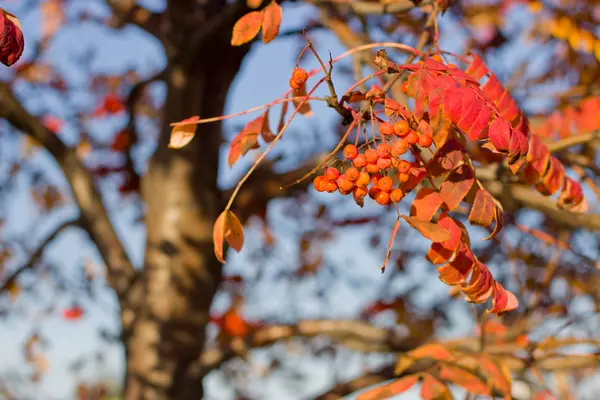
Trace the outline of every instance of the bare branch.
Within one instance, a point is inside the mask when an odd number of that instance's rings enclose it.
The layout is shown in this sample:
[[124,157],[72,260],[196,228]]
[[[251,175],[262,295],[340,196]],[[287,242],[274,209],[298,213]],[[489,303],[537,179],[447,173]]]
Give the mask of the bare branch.
[[162,14],[154,13],[139,5],[138,5],[136,0],[107,0],[107,4],[111,9],[113,13],[114,19],[112,22],[112,26],[118,29],[128,24],[133,24],[137,26],[160,39],[160,33],[159,28]]
[[107,274],[109,282],[121,299],[125,296],[136,274],[135,270],[109,218],[100,194],[96,187],[93,176],[82,164],[77,157],[75,150],[66,146],[35,117],[24,108],[6,83],[0,83],[0,117],[7,119],[13,126],[36,140],[49,152],[61,168],[70,186],[81,213],[81,224],[97,247],[108,270]]
[[[394,14],[403,13],[417,7],[416,2],[409,0],[398,0],[391,3],[385,3],[365,1],[339,2],[334,0],[315,0],[314,3],[319,4],[331,4],[341,10],[345,9],[359,15],[373,15]],[[426,0],[419,3],[419,6],[430,5],[431,1]]]
[[374,371],[372,371],[346,382],[338,384],[321,394],[314,397],[314,400],[332,400],[341,399],[351,394],[366,388],[388,380],[394,378],[394,365],[389,365]]
[[[298,184],[290,186],[289,184],[298,180],[310,172],[320,162],[316,159],[306,163],[298,168],[288,172],[282,173],[278,173],[273,170],[273,162],[263,162],[260,167],[256,169],[248,180],[247,184],[240,190],[237,196],[235,214],[244,222],[253,215],[261,213],[266,207],[268,202],[273,199],[287,197],[291,196],[294,192],[305,191],[310,183],[308,179]],[[233,189],[223,193],[223,199],[226,200],[232,195]]]
[[[271,325],[255,330],[246,339],[246,348],[253,348],[264,347],[280,341],[296,337],[314,338],[320,336],[325,336],[351,349],[362,352],[380,352],[384,353],[408,351],[422,344],[426,338],[416,337],[400,334],[393,329],[375,326],[367,322],[348,320],[308,320],[300,322],[296,325]],[[233,349],[222,350],[218,349],[209,349],[203,353],[200,360],[201,368],[207,372],[216,368],[223,363],[239,355],[239,350]]]
[[54,229],[51,234],[46,237],[36,248],[25,263],[10,274],[0,288],[0,292],[4,291],[13,284],[20,274],[33,268],[41,257],[48,244],[54,240],[61,233],[65,230],[70,227],[80,226],[82,220],[78,219],[70,220],[64,222]]

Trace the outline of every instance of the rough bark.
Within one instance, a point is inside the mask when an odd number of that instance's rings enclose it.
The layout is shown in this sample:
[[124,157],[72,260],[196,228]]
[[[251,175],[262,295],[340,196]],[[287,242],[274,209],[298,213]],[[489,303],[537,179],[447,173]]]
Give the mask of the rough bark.
[[[221,266],[214,256],[212,240],[212,226],[224,206],[221,193],[217,186],[219,151],[222,141],[220,124],[200,125],[193,141],[183,149],[173,150],[167,147],[170,130],[169,123],[195,115],[212,116],[222,115],[229,87],[248,48],[232,48],[229,42],[233,22],[223,24],[218,35],[196,51],[197,57],[192,62],[174,53],[166,72],[167,92],[161,135],[156,152],[142,181],[142,194],[145,200],[147,233],[144,272],[132,291],[129,303],[133,309],[123,308],[124,334],[127,362],[125,396],[127,400],[156,399],[198,400],[203,397],[202,377],[204,373],[199,362],[205,339],[205,330],[213,297],[218,287],[221,276]],[[178,15],[172,15],[171,23],[177,23],[178,17],[184,18],[186,11],[184,6]],[[171,37],[174,48],[187,49],[176,45],[178,37]]]

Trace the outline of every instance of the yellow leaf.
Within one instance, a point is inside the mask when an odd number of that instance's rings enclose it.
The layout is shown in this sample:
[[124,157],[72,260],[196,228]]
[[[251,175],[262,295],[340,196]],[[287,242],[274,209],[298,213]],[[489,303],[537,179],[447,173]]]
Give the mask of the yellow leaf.
[[181,148],[187,145],[193,138],[195,134],[197,125],[195,122],[199,119],[199,116],[193,116],[178,123],[174,125],[171,133],[170,140],[168,147],[170,148],[177,149]]
[[223,246],[225,241],[235,250],[238,252],[242,249],[244,241],[244,235],[241,223],[235,214],[229,210],[225,210],[220,214],[215,223],[213,230],[213,238],[215,255],[220,262],[225,263],[225,260],[223,256]]

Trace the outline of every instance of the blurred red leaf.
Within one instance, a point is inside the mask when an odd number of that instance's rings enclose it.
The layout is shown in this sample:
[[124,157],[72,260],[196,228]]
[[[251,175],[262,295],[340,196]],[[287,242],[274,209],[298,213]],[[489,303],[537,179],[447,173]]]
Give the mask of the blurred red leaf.
[[423,236],[435,242],[443,242],[451,239],[450,233],[444,228],[438,224],[424,221],[421,220],[416,217],[400,216],[405,220],[415,229],[419,231]]
[[415,385],[419,381],[419,377],[415,375],[410,375],[397,380],[379,387],[374,388],[362,393],[357,396],[356,400],[381,400],[390,398],[392,396],[400,394],[408,390]]
[[451,400],[453,399],[452,395],[447,386],[437,379],[428,373],[422,381],[421,392],[421,398],[424,400]]

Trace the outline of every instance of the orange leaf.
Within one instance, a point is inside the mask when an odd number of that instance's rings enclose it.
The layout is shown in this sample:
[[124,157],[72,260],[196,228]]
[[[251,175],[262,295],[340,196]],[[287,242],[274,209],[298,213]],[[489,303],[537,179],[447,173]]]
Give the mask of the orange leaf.
[[228,157],[228,163],[231,167],[239,158],[239,157],[245,155],[249,150],[258,148],[258,135],[265,131],[265,126],[264,117],[268,114],[264,114],[249,122],[237,136],[232,141]]
[[170,148],[177,149],[181,148],[187,145],[193,138],[195,134],[197,124],[195,123],[199,118],[199,116],[193,116],[177,123],[177,124],[173,126],[168,147]]
[[263,10],[262,31],[263,42],[266,44],[272,41],[276,37],[279,32],[280,27],[282,18],[282,10],[281,6],[274,1],[273,1]]
[[415,375],[410,375],[384,385],[367,391],[362,393],[357,396],[356,400],[381,400],[390,398],[392,396],[400,394],[408,390],[418,382],[419,377]]
[[459,367],[448,365],[441,365],[440,378],[451,383],[457,384],[465,389],[470,393],[471,393],[483,396],[490,396],[490,390],[484,381],[475,375]]
[[451,239],[450,233],[444,228],[437,224],[429,222],[423,221],[416,217],[400,216],[405,220],[415,229],[419,231],[423,236],[435,242],[443,242]]
[[394,239],[399,229],[400,225],[400,221],[401,220],[397,219],[392,231],[388,245],[385,258],[382,267],[381,266],[382,273],[385,272],[385,268],[389,259],[391,254],[391,250],[393,245]]
[[479,189],[476,194],[468,219],[471,224],[485,227],[490,225],[493,219],[494,221],[495,219],[496,225],[492,233],[486,240],[493,238],[500,230],[503,224],[503,211],[500,205],[491,194],[484,189]]
[[463,164],[452,172],[448,177],[446,181],[442,183],[440,190],[439,195],[447,207],[449,211],[456,209],[460,203],[470,190],[475,180],[473,172],[469,166]]
[[431,375],[427,374],[423,380],[421,388],[421,398],[424,400],[452,400],[453,398],[447,386],[437,379]]
[[263,11],[252,11],[239,19],[235,24],[233,28],[231,43],[232,46],[240,46],[253,40],[258,34],[261,28],[263,20]]
[[452,258],[452,257],[459,247],[462,234],[460,227],[456,223],[447,213],[442,213],[439,219],[438,224],[447,230],[451,234],[451,239],[447,241],[432,243],[431,247],[426,255],[426,259],[435,264],[439,264],[447,261]]
[[213,230],[213,238],[215,255],[220,262],[225,263],[225,259],[223,257],[223,246],[225,241],[235,250],[239,252],[243,246],[244,238],[243,228],[239,220],[235,214],[229,210],[225,210],[220,215],[216,221]]
[[410,214],[422,221],[430,221],[432,217],[436,214],[443,201],[439,194],[431,188],[422,188],[417,194],[411,206]]
[[261,136],[266,143],[270,143],[274,140],[275,136],[271,130],[269,124],[269,114],[270,108],[268,108],[265,112],[262,117],[262,122],[260,132]]

